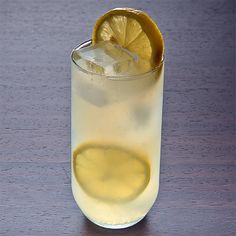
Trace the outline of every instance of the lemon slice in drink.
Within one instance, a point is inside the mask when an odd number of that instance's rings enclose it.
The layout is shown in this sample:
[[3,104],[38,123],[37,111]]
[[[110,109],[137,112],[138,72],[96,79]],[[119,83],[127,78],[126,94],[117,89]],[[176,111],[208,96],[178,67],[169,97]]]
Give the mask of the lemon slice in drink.
[[159,29],[152,19],[145,13],[141,11],[129,8],[116,8],[109,11],[99,18],[96,23],[93,30],[92,39],[93,45],[101,41],[110,41],[120,45],[121,46],[136,54],[139,58],[138,65],[143,71],[147,71],[155,67],[160,64],[163,58],[164,50],[164,43],[162,35]]
[[96,144],[86,144],[75,150],[73,154],[73,170],[77,181],[85,192],[92,197],[103,201],[116,202],[128,201],[136,198],[146,187],[150,179],[150,168],[148,162],[142,157],[130,151],[117,146],[113,146]]

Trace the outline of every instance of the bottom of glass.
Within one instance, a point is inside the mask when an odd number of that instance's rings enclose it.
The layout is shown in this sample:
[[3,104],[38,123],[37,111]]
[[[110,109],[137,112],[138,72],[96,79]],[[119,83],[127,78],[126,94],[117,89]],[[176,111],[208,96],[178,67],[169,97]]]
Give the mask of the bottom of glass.
[[97,222],[87,217],[86,218],[93,223],[101,227],[109,229],[121,229],[130,227],[136,224],[142,220],[145,216],[142,217],[138,219],[138,220],[123,224],[109,224]]

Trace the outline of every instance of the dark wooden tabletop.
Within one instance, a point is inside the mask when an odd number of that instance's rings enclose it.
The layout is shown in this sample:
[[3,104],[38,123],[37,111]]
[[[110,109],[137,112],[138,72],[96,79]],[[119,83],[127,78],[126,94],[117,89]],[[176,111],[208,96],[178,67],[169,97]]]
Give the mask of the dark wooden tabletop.
[[[193,0],[131,1],[96,1],[76,0],[64,1],[0,0],[0,235],[6,236],[37,235],[61,235],[84,236],[108,235],[187,236],[191,235],[204,236],[236,236],[236,182],[235,91],[236,87],[235,80],[236,4],[234,0],[215,0],[197,1]],[[70,52],[75,45],[90,38],[93,25],[96,19],[110,8],[127,6],[141,9],[149,13],[158,24],[164,35],[166,48],[166,56],[163,125],[160,193],[154,206],[146,218],[135,226],[128,229],[112,231],[97,227],[84,218],[72,197],[70,181]]]

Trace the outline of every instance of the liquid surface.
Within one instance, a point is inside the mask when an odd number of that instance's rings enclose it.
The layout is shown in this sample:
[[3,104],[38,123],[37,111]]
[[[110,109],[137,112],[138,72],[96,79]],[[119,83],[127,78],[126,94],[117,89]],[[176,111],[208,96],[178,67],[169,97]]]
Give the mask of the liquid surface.
[[105,202],[121,202],[133,200],[142,193],[148,184],[150,179],[150,167],[146,158],[126,149],[124,149],[118,146],[97,144],[86,144],[76,149],[73,154],[73,162],[74,174],[78,183],[79,183],[81,187],[89,196]]

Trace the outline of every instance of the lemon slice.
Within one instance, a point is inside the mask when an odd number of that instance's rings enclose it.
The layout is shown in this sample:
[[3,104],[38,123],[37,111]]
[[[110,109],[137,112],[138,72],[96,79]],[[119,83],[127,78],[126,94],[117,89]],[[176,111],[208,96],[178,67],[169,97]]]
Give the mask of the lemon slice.
[[103,201],[118,202],[131,200],[137,197],[146,187],[150,179],[150,168],[148,162],[142,157],[130,151],[124,149],[118,146],[114,146],[95,144],[86,144],[75,150],[73,156],[73,170],[77,181],[85,192],[92,197]]
[[99,18],[96,23],[93,30],[92,37],[92,41],[94,45],[100,41],[110,41],[116,43],[134,53],[138,55],[139,59],[138,64],[144,70],[149,70],[155,67],[160,64],[163,58],[164,50],[164,43],[162,35],[156,24],[154,22],[147,14],[141,11],[129,8],[116,8],[109,11]]

